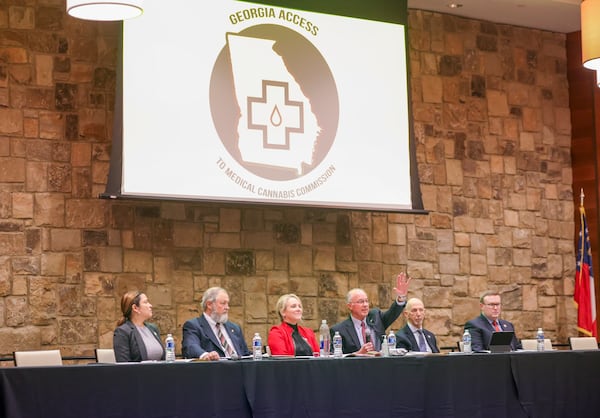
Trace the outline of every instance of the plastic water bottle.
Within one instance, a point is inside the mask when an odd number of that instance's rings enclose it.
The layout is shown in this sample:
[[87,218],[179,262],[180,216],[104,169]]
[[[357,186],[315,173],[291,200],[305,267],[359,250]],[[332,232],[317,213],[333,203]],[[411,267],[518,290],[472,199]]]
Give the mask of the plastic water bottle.
[[167,362],[174,362],[176,357],[175,352],[175,342],[173,336],[169,333],[166,338],[165,341],[165,351],[166,353],[165,358]]
[[253,360],[262,360],[262,341],[259,333],[255,333],[253,339],[252,338],[253,356]]
[[392,329],[390,332],[387,337],[388,348],[390,351],[391,354],[392,350],[396,348],[396,337]]
[[537,351],[544,351],[545,347],[545,341],[544,332],[542,328],[538,328],[536,336],[537,344]]
[[321,325],[319,329],[320,355],[322,357],[329,357],[330,353],[330,344],[331,346],[330,340],[331,336],[330,333],[329,328],[325,319],[323,319]]
[[470,330],[465,330],[463,336],[463,352],[466,353],[470,353],[472,352],[471,343],[471,335],[469,331]]
[[334,358],[340,358],[343,356],[342,345],[342,338],[338,331],[336,331],[333,338],[334,356]]
[[389,351],[388,340],[386,335],[382,335],[381,352],[383,357],[388,357],[390,353]]

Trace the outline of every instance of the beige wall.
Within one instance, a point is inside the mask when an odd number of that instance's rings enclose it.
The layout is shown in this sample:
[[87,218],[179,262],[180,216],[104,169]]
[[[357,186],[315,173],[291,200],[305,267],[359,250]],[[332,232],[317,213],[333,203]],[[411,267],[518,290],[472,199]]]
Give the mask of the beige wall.
[[273,308],[278,295],[292,290],[304,300],[306,324],[316,329],[322,317],[334,323],[346,316],[344,297],[350,287],[363,286],[375,304],[389,305],[394,274],[405,269],[412,277],[411,294],[422,298],[428,308],[427,327],[438,335],[440,346],[454,345],[465,321],[478,314],[478,294],[489,287],[505,291],[504,317],[515,322],[520,337],[532,337],[537,326],[544,326],[548,337],[562,342],[575,333],[575,312],[572,300],[574,267],[572,182],[570,160],[570,128],[566,74],[565,35],[487,23],[419,11],[410,11],[411,86],[420,180],[427,215],[149,201],[106,201],[95,197],[104,190],[109,162],[118,24],[79,21],[65,16],[63,0],[18,1],[10,0],[0,5],[0,356],[15,350],[60,347],[66,355],[90,354],[95,346],[109,347],[119,311],[119,297],[128,288],[144,289],[154,305],[155,319],[163,333],[173,332],[180,344],[182,322],[198,314],[198,302],[207,286],[222,285],[231,292],[233,319],[243,324],[247,340],[256,331],[264,335],[278,320]]

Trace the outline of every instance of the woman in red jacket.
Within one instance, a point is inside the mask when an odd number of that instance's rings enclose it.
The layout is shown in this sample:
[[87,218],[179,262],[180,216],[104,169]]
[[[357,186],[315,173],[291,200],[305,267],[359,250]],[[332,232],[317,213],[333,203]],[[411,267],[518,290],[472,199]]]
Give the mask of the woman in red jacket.
[[320,351],[313,330],[299,325],[302,319],[303,308],[299,297],[294,294],[285,294],[278,299],[276,309],[283,322],[279,325],[271,327],[268,337],[268,344],[272,355],[310,356]]

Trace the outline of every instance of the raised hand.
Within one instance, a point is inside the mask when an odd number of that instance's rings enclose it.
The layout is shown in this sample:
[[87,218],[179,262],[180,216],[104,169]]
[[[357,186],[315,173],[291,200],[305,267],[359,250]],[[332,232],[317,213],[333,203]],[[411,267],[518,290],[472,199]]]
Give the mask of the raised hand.
[[411,278],[403,272],[402,272],[397,275],[396,282],[396,287],[393,288],[394,292],[396,292],[397,297],[405,297],[408,293],[408,289]]

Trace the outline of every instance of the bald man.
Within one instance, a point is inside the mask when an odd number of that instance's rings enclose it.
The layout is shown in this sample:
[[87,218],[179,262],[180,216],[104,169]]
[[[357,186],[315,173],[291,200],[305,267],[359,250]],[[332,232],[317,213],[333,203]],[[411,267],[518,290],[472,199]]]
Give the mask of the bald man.
[[425,308],[423,302],[417,298],[410,298],[407,303],[403,313],[407,321],[406,326],[399,330],[396,334],[396,347],[405,349],[409,351],[439,353],[435,335],[429,331],[423,328],[423,324],[425,317]]

